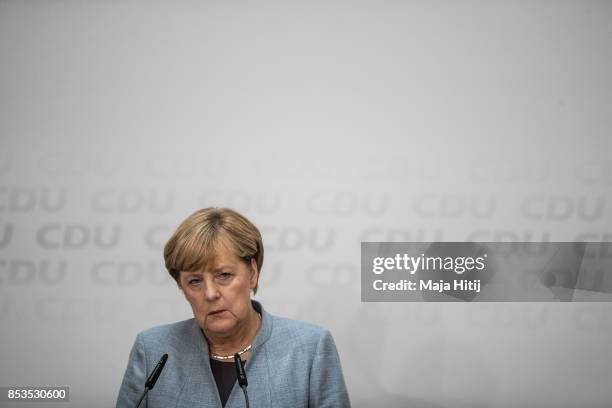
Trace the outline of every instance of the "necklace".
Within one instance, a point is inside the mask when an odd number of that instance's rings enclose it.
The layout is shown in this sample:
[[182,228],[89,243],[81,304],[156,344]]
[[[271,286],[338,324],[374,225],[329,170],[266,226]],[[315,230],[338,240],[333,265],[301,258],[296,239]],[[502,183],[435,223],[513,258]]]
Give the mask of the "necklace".
[[[211,353],[211,357],[214,359],[223,361],[226,360],[234,358],[234,355],[230,355],[224,356],[218,355]],[[239,355],[241,355],[246,352],[250,350],[252,346],[250,343],[249,345],[242,350],[237,353]]]
[[[223,356],[211,353],[210,355],[212,359],[223,361],[234,358],[235,354]],[[250,344],[236,354],[241,355],[248,351],[252,348],[252,344]],[[261,316],[258,312],[257,314],[261,323]]]

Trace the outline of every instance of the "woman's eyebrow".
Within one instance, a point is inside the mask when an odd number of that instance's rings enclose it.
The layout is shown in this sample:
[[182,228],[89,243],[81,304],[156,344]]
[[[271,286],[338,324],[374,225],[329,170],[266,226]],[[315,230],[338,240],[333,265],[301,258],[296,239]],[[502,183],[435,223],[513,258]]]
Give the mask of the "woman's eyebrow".
[[188,276],[186,275],[193,276],[201,276],[202,274],[202,272],[200,271],[191,271],[189,272],[185,272],[184,271],[183,276]]
[[225,269],[232,269],[233,267],[233,266],[229,264],[225,264],[217,267],[212,271],[215,272],[219,272]]
[[[183,272],[183,276],[191,276],[198,275],[196,276],[201,276],[206,272],[199,270],[197,271],[187,271]],[[219,272],[225,269],[231,269],[234,267],[233,266],[229,264],[225,264],[217,267],[212,271],[215,272]]]

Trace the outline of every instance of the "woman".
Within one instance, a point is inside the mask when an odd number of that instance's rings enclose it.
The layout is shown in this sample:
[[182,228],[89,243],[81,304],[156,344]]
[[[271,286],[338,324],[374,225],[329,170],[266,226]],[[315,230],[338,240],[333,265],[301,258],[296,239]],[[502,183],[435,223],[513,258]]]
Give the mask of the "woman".
[[248,384],[248,398],[252,407],[260,408],[281,407],[350,407],[349,400],[336,347],[330,332],[312,324],[274,316],[266,312],[260,303],[251,299],[251,293],[256,294],[264,251],[260,232],[249,220],[232,210],[224,208],[206,208],[193,213],[179,226],[164,248],[165,266],[177,283],[193,310],[194,318],[149,329],[138,334],[131,351],[116,406],[133,408],[137,405],[148,376],[164,353],[170,356],[156,384],[143,401],[141,407],[157,408],[180,407],[245,407],[246,399],[237,382],[234,354],[238,353],[245,367]]

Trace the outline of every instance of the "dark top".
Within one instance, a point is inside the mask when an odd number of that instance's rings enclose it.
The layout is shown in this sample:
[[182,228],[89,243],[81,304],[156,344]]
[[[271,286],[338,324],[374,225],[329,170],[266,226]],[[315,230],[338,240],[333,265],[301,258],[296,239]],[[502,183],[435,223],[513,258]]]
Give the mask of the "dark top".
[[[233,362],[226,362],[210,359],[210,365],[216,384],[223,407],[224,407],[228,399],[234,385],[237,381],[237,375],[235,363],[231,360]],[[245,359],[242,363],[246,363]]]

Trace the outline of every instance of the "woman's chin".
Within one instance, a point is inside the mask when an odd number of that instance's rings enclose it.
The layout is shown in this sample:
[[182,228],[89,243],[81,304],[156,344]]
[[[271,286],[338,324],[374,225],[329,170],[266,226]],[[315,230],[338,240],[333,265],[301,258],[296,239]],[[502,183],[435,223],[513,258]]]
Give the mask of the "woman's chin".
[[225,318],[224,319],[218,318],[213,319],[208,319],[206,329],[209,333],[214,334],[218,336],[222,336],[225,334],[230,334],[235,325],[235,321],[233,319]]

